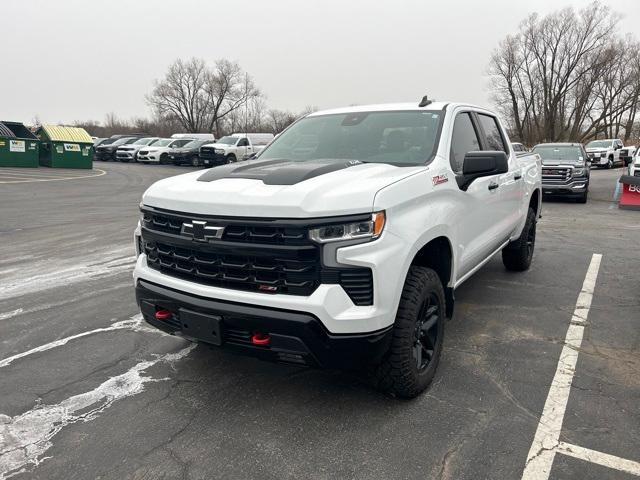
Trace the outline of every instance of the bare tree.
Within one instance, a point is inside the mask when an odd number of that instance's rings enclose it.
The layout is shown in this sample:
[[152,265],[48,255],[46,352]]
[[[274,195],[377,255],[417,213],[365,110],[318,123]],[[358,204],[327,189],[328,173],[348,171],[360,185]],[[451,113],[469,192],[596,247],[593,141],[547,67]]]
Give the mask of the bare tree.
[[208,125],[208,118],[210,110],[210,103],[206,88],[210,73],[204,60],[193,58],[187,61],[179,59],[171,64],[164,79],[156,81],[152,92],[147,97],[147,101],[158,117],[168,117],[177,119],[184,130],[188,132],[202,132]]
[[503,40],[491,57],[489,70],[494,100],[502,114],[507,118],[515,137],[529,144],[541,141],[584,140],[602,132],[610,136],[619,135],[624,127],[622,123],[633,125],[638,102],[638,93],[633,83],[637,76],[634,64],[638,54],[637,43],[629,39],[622,41],[615,35],[618,16],[596,0],[588,7],[577,12],[570,7],[543,17],[533,14],[520,24],[520,32]]

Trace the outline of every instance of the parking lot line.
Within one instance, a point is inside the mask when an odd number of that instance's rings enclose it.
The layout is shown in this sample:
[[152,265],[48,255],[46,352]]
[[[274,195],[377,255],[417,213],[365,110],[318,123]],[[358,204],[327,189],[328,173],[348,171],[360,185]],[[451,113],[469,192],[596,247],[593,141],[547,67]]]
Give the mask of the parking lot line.
[[[34,176],[27,176],[22,174],[14,175],[0,171],[0,184],[26,183],[37,182],[47,182],[88,178],[99,177],[104,175],[108,172],[100,169],[94,169],[93,172],[97,172],[90,175],[76,175],[61,177],[42,178]],[[16,178],[4,181],[3,177],[14,177]],[[65,173],[65,175],[69,175],[69,173]]]
[[598,273],[602,258],[602,254],[593,254],[581,291],[578,297],[576,305],[566,336],[558,364],[528,456],[523,474],[522,480],[545,480],[549,478],[554,458],[560,443],[559,439],[568,400],[586,323],[592,300]]
[[560,442],[557,448],[557,452],[575,458],[613,469],[625,472],[633,475],[640,476],[640,463],[593,450],[564,442]]

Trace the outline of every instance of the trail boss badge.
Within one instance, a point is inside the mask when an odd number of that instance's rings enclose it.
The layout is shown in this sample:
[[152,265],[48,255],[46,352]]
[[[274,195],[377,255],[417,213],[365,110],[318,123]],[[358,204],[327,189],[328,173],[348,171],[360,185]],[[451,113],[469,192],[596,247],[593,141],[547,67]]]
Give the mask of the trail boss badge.
[[442,174],[444,175],[439,175],[432,177],[433,186],[435,186],[448,182],[448,178],[446,174]]

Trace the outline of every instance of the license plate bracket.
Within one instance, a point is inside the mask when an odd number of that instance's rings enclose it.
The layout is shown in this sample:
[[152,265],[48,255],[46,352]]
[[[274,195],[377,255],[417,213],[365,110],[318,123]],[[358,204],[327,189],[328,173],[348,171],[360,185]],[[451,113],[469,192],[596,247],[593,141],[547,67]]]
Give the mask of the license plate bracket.
[[209,315],[180,308],[179,312],[179,316],[181,324],[181,330],[184,335],[218,346],[222,345],[222,317],[214,315]]

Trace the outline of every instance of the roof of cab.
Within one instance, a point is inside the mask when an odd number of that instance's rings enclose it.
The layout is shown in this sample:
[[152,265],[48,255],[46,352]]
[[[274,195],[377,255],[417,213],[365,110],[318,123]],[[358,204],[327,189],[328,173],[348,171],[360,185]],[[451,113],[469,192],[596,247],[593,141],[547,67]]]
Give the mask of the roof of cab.
[[574,142],[556,142],[554,143],[542,143],[538,144],[533,147],[534,148],[541,146],[559,147],[563,146],[566,147],[568,146],[573,147],[577,147],[582,146],[582,144]]
[[82,128],[51,125],[43,125],[41,128],[49,139],[52,141],[68,142],[85,143],[89,143],[93,144],[93,140],[89,134]]
[[480,106],[462,103],[442,102],[435,101],[424,107],[420,107],[418,101],[414,102],[364,105],[353,106],[317,111],[312,113],[307,116],[315,116],[337,114],[356,113],[363,112],[406,111],[441,111],[447,108],[460,107],[460,106],[483,111],[490,111],[485,108]]

